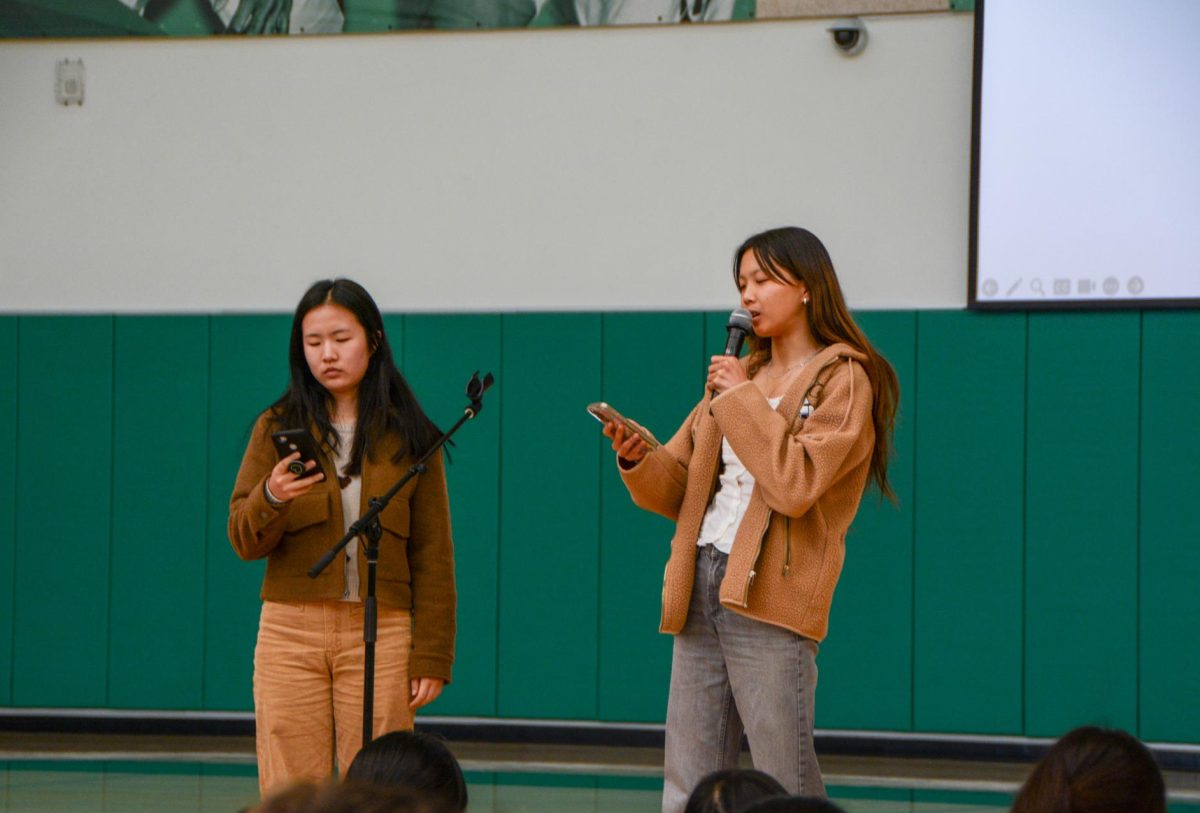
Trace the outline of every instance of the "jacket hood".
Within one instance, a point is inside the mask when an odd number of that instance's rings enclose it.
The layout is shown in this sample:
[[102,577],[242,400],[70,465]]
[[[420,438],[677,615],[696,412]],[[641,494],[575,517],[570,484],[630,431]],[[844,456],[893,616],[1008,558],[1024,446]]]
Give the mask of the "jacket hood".
[[842,358],[850,358],[862,363],[868,360],[867,354],[850,346],[843,342],[837,342],[822,349],[813,360],[823,362],[835,357]]
[[[811,359],[804,364],[806,368],[814,369],[823,366],[831,360],[839,358],[849,358],[863,364],[868,360],[868,356],[863,352],[858,350],[843,342],[838,342],[823,348]],[[749,355],[742,357],[743,366],[748,366]]]

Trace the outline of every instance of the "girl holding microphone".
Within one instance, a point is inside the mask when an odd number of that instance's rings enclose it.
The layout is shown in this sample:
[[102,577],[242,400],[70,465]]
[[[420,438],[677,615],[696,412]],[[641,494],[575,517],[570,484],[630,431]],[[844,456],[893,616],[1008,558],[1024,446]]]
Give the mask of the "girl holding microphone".
[[831,599],[843,564],[845,537],[869,481],[894,500],[886,473],[899,386],[893,368],[873,347],[851,318],[827,251],[815,234],[799,228],[780,228],[749,237],[735,252],[734,281],[754,327],[747,357],[712,356],[704,396],[669,442],[654,448],[617,421],[606,424],[622,477],[636,505],[663,515],[677,523],[664,578],[661,630],[675,635],[667,716],[663,813],[682,813],[692,788],[711,771],[735,767],[743,732],[748,736],[754,766],[778,779],[791,794],[826,795],[812,741],[818,643],[826,636]]

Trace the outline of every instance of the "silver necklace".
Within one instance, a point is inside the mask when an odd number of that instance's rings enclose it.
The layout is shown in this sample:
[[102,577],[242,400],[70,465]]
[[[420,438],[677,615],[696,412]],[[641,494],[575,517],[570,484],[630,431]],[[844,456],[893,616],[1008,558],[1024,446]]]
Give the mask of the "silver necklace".
[[777,380],[785,376],[794,369],[802,368],[805,364],[817,355],[824,347],[819,347],[808,356],[802,360],[784,368],[782,372],[772,375],[771,371],[775,365],[773,357],[768,363],[765,373],[766,377],[772,380]]

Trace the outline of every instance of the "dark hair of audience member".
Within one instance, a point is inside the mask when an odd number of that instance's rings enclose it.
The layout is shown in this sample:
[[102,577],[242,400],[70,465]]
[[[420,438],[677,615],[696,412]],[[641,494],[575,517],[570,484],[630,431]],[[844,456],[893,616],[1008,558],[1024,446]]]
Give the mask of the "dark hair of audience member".
[[684,813],[741,813],[750,805],[762,799],[786,794],[786,790],[776,779],[758,770],[737,768],[716,771],[703,778],[696,786],[690,795]]
[[297,783],[269,796],[257,807],[252,809],[254,813],[456,813],[438,798],[423,791],[407,787],[376,785],[363,782],[350,781],[345,783],[327,782]]
[[458,761],[441,738],[425,733],[413,731],[394,731],[383,735],[362,748],[352,762],[345,775],[346,781],[367,782],[379,785],[407,787],[422,791],[441,800],[454,813],[460,813],[466,809],[468,801],[467,787]]
[[1165,813],[1166,805],[1164,784],[1161,772],[1149,750],[1136,738],[1124,731],[1087,726],[1072,730],[1058,740],[1038,763],[1016,797],[1012,809],[1013,813]]
[[742,813],[844,813],[843,809],[837,805],[823,798],[800,796],[784,796],[767,799],[756,803],[745,809]]
[[316,798],[322,787],[320,783],[309,781],[292,783],[274,791],[261,800],[260,805],[246,809],[249,813],[305,813]]

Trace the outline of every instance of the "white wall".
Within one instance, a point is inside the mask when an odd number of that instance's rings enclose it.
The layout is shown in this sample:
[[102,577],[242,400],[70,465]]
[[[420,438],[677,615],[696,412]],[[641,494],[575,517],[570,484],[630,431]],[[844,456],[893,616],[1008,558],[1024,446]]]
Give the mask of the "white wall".
[[[867,18],[871,43],[861,56],[847,60],[830,45],[822,20],[672,27],[411,34],[317,38],[4,42],[0,53],[0,312],[289,310],[309,282],[344,274],[364,282],[386,310],[431,311],[725,308],[735,302],[728,269],[732,250],[748,233],[779,224],[804,224],[826,240],[854,308],[963,307],[966,297],[972,20],[968,13]],[[55,62],[83,58],[87,98],[82,108],[58,106],[53,95]]]

